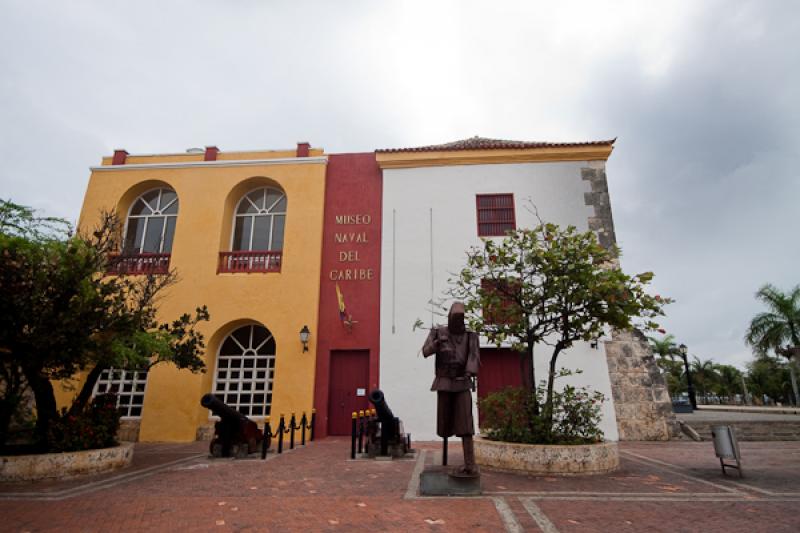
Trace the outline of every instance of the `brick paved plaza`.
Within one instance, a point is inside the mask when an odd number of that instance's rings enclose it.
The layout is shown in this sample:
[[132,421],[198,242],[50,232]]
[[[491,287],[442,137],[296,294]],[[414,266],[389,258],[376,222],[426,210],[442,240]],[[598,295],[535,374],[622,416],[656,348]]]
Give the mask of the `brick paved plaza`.
[[[1,531],[442,531],[656,531],[799,531],[800,442],[741,442],[745,478],[723,478],[711,442],[621,443],[621,469],[613,474],[582,478],[528,477],[483,470],[483,496],[474,498],[420,498],[416,492],[418,475],[423,466],[440,458],[436,443],[419,444],[416,458],[392,461],[348,460],[349,439],[328,438],[280,455],[270,453],[267,460],[209,460],[204,443],[180,444],[138,444],[132,468],[85,480],[0,486]],[[451,446],[451,463],[460,461],[456,446]]]

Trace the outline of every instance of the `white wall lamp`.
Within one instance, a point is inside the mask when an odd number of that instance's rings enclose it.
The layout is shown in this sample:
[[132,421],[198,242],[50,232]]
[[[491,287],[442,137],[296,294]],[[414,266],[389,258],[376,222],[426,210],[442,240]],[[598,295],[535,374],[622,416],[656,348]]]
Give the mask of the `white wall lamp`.
[[307,325],[304,325],[300,332],[299,331],[300,340],[303,345],[303,352],[308,352],[308,343],[310,335],[310,331]]

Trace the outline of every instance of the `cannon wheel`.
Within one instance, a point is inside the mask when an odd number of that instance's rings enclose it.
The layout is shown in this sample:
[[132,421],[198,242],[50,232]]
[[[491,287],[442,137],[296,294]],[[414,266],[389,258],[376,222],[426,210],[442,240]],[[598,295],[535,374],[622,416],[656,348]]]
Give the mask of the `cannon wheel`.
[[244,443],[239,443],[241,444],[236,444],[232,446],[231,454],[234,458],[241,459],[248,457],[248,444]]
[[222,457],[223,449],[222,444],[215,440],[211,442],[209,449],[210,455],[213,457],[218,458]]

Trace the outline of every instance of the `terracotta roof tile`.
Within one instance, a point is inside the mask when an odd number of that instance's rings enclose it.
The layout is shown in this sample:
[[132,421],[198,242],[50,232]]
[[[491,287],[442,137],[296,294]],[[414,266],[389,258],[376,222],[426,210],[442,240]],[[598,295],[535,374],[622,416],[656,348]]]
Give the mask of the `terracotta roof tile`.
[[451,151],[476,150],[505,149],[523,149],[553,147],[567,147],[584,146],[613,145],[616,139],[598,141],[576,142],[563,142],[559,143],[545,142],[535,142],[494,139],[475,136],[470,138],[443,144],[415,147],[380,149],[375,151],[379,153],[418,152]]

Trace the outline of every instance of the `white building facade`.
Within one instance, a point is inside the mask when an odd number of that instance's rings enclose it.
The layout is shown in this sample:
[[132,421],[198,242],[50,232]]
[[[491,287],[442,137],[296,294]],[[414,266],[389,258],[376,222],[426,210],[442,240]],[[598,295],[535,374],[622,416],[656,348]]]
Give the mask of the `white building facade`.
[[[442,306],[448,307],[450,302],[442,302],[452,279],[466,264],[466,250],[482,245],[477,212],[480,199],[487,195],[503,195],[504,201],[513,201],[513,223],[516,228],[535,227],[538,223],[534,210],[542,220],[564,226],[573,225],[583,232],[591,228],[601,234],[601,241],[614,240],[609,208],[607,216],[599,216],[591,176],[604,173],[605,163],[613,147],[613,140],[585,143],[526,143],[474,138],[454,143],[421,148],[377,151],[377,158],[383,174],[380,330],[380,383],[393,410],[416,440],[436,440],[436,394],[429,389],[434,375],[434,358],[423,358],[420,350],[431,325],[445,323]],[[604,342],[594,345],[579,343],[558,358],[562,367],[583,371],[559,382],[588,387],[604,394],[601,428],[607,440],[616,441],[619,436]],[[537,380],[546,375],[550,347],[536,346],[534,359]],[[493,356],[493,346],[483,340],[481,348],[483,360]],[[418,321],[425,323],[423,328],[413,328]]]

